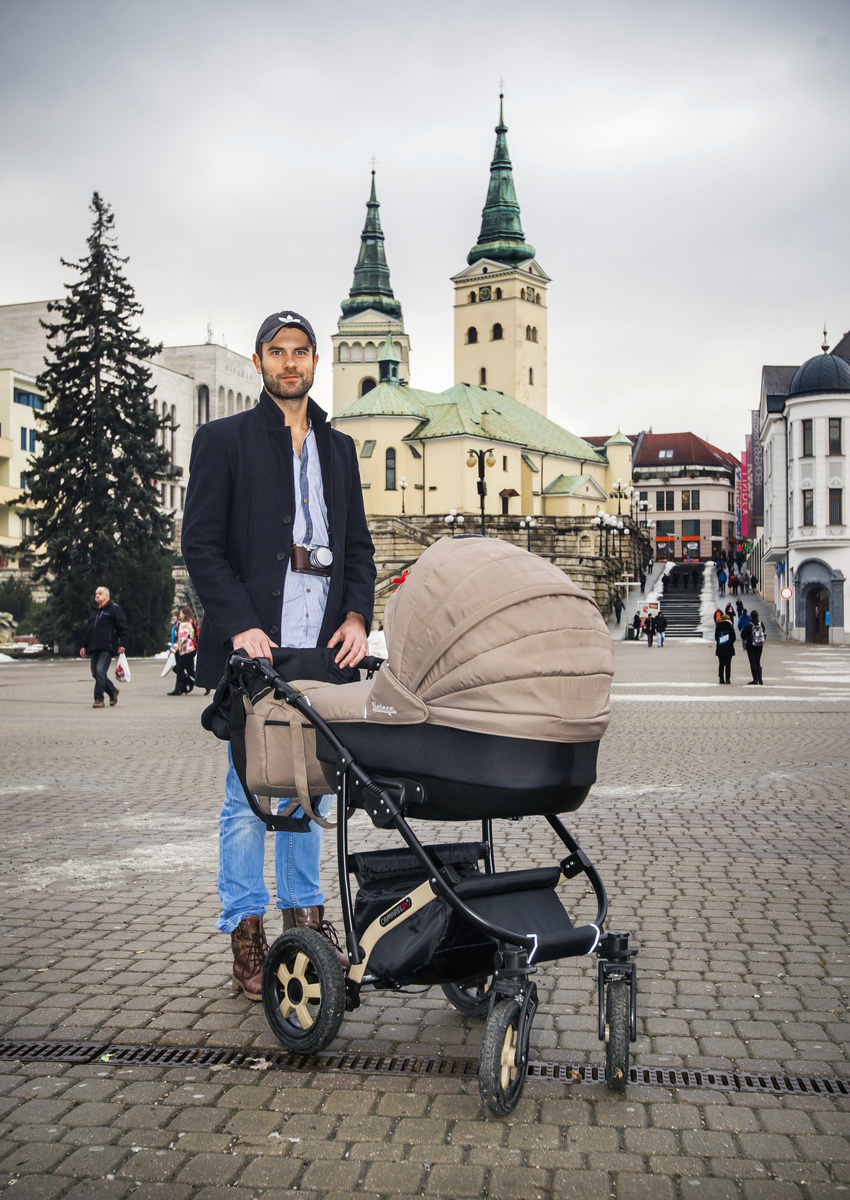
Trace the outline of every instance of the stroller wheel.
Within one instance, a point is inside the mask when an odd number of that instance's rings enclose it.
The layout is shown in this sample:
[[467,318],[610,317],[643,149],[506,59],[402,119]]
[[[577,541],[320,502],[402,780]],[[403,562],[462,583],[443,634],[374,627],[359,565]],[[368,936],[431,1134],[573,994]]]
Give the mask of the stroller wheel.
[[519,1029],[520,1005],[515,999],[504,999],[495,1006],[485,1026],[481,1047],[478,1074],[480,1095],[484,1104],[496,1115],[504,1115],[512,1111],[521,1097],[527,1073],[527,1055],[529,1028],[523,1031]]
[[610,1088],[624,1092],[629,1076],[630,1028],[630,985],[627,979],[612,979],[607,983],[606,996],[606,1030],[605,1034],[606,1052],[605,1081]]
[[488,1012],[493,984],[492,976],[482,976],[478,979],[465,981],[461,983],[446,983],[441,985],[442,991],[455,1009],[464,1014],[475,1017],[485,1016]]
[[315,930],[299,927],[285,931],[270,947],[263,970],[262,983],[263,1006],[270,1026],[276,1038],[290,1051],[306,1054],[322,1050],[331,1043],[338,1033],[345,1010],[345,984],[343,971],[333,947],[328,940]]

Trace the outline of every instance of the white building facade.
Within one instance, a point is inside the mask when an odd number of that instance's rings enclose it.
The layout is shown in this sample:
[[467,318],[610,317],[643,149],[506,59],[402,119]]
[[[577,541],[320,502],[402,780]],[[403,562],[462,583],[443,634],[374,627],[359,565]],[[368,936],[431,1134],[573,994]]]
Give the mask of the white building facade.
[[761,437],[764,447],[765,518],[763,548],[763,572],[775,571],[774,612],[789,637],[804,642],[844,645],[850,640],[845,629],[845,584],[850,568],[850,531],[847,510],[847,439],[850,434],[850,363],[841,353],[817,355],[799,367],[764,367],[760,408]]

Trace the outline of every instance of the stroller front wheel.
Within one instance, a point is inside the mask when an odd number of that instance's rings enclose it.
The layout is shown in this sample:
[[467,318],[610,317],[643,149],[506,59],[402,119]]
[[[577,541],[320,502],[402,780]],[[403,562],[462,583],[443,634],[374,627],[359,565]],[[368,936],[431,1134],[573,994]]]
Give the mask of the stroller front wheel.
[[305,1054],[314,1053],[327,1047],[337,1035],[343,1019],[345,1008],[345,984],[343,971],[332,945],[316,930],[299,927],[285,931],[270,947],[263,969],[262,992],[264,1010],[274,1036],[290,1051]]
[[465,981],[461,983],[446,983],[441,985],[442,991],[455,1009],[466,1015],[474,1017],[481,1017],[486,1015],[489,1009],[493,983],[493,976],[483,976],[478,979]]
[[485,1026],[480,1052],[478,1078],[480,1095],[484,1104],[496,1115],[504,1115],[512,1111],[521,1097],[527,1073],[528,1029],[520,1030],[521,1005],[517,1000],[510,998],[501,1001],[495,1006]]
[[605,1031],[606,1053],[605,1080],[608,1087],[618,1091],[625,1090],[629,1075],[630,1039],[630,985],[628,979],[612,979],[607,982],[606,999],[606,1022]]

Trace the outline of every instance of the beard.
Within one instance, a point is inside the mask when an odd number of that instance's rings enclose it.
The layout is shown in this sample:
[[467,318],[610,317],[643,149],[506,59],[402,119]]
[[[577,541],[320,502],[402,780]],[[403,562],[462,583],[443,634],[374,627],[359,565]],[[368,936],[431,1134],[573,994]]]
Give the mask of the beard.
[[270,396],[279,401],[300,403],[307,396],[314,379],[314,371],[312,363],[299,373],[299,378],[295,380],[286,380],[272,372],[270,368],[264,363],[262,369],[262,376],[265,389]]

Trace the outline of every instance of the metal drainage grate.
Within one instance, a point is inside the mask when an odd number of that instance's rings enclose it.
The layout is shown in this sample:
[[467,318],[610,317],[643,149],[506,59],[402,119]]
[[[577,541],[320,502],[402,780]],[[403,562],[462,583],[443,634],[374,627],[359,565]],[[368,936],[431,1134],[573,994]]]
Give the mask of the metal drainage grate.
[[[300,1055],[284,1051],[249,1052],[245,1050],[208,1047],[123,1046],[104,1043],[52,1041],[5,1041],[0,1041],[0,1060],[86,1064],[98,1061],[119,1065],[192,1066],[196,1067],[239,1066],[304,1073],[352,1072],[362,1074],[422,1075],[459,1078],[477,1076],[478,1060],[407,1055],[380,1055],[354,1051]],[[730,1071],[695,1070],[631,1066],[629,1074],[630,1085],[678,1089],[687,1088],[786,1095],[813,1095],[829,1097],[850,1097],[850,1079],[794,1076],[783,1073],[755,1073],[737,1069]],[[604,1071],[602,1066],[540,1061],[529,1063],[528,1078],[568,1084],[604,1084]]]

